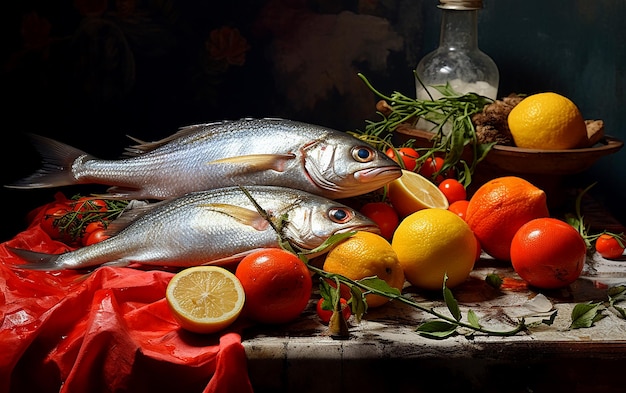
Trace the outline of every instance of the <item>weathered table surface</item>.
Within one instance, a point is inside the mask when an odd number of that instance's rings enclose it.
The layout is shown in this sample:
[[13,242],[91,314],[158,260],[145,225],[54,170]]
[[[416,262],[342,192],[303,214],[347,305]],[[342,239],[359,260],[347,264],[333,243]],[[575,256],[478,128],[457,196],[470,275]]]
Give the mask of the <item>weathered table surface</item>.
[[[589,328],[569,329],[572,309],[578,303],[607,301],[607,286],[626,284],[626,255],[619,261],[606,261],[597,254],[588,260],[582,277],[565,289],[540,292],[530,290],[514,291],[497,290],[489,286],[484,279],[487,274],[495,272],[502,276],[518,277],[508,264],[499,263],[486,256],[479,261],[467,282],[453,290],[465,320],[467,310],[471,309],[479,315],[481,324],[494,328],[514,326],[519,318],[551,309],[558,310],[553,325],[542,325],[510,337],[475,335],[471,338],[460,336],[439,340],[422,337],[414,331],[417,326],[433,316],[410,306],[395,302],[369,311],[358,325],[350,318],[350,336],[346,339],[336,339],[326,335],[326,327],[317,320],[314,296],[301,319],[281,327],[258,326],[244,332],[243,343],[248,359],[249,374],[256,392],[437,392],[457,391],[506,392],[626,392],[624,373],[626,369],[626,321],[608,310],[602,313],[606,316]],[[403,293],[444,313],[448,312],[439,295],[427,295],[407,288]]]

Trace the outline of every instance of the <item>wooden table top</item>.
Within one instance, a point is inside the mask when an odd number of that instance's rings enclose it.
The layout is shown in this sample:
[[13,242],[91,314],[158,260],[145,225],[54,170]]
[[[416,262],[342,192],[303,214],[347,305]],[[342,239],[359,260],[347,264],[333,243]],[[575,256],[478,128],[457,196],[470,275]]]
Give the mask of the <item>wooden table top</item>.
[[[316,293],[300,319],[284,326],[257,326],[245,331],[242,338],[249,364],[249,374],[257,392],[306,392],[310,391],[409,392],[468,390],[503,392],[537,392],[546,391],[615,392],[626,386],[622,374],[626,357],[626,321],[611,310],[604,310],[602,319],[589,328],[570,329],[572,309],[581,302],[607,302],[607,288],[617,285],[626,285],[626,259],[609,261],[596,254],[588,259],[581,278],[567,288],[549,291],[496,289],[486,284],[485,277],[491,273],[514,279],[520,279],[508,263],[497,262],[484,254],[466,282],[452,290],[465,319],[469,308],[478,315],[482,324],[495,328],[511,328],[523,316],[529,323],[541,312],[556,310],[558,314],[551,325],[542,324],[510,337],[487,336],[479,334],[467,337],[461,335],[441,340],[422,337],[415,330],[419,324],[433,317],[427,313],[395,301],[367,312],[360,324],[350,319],[349,338],[338,339],[328,336],[315,311]],[[440,294],[428,295],[407,286],[402,294],[445,314],[446,308]],[[599,216],[596,224],[620,230],[620,224],[612,220],[600,209],[589,217]]]

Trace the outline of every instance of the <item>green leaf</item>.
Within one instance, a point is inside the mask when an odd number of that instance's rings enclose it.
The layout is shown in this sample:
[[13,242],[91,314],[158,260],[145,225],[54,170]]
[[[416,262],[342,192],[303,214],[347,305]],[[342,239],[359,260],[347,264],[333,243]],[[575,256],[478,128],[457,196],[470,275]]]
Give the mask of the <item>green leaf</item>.
[[350,286],[351,296],[351,300],[350,298],[349,302],[351,306],[352,313],[355,317],[358,324],[361,320],[362,316],[367,312],[368,307],[364,297],[363,293],[358,287],[354,286]]
[[426,336],[430,338],[440,339],[444,339],[453,335],[456,334],[457,325],[445,321],[437,320],[426,322],[417,327],[416,332],[423,336]]
[[394,297],[401,296],[401,292],[396,288],[391,287],[388,283],[381,279],[376,276],[368,277],[356,281],[356,282],[378,291],[384,292],[390,296],[388,297]]
[[491,273],[486,276],[485,280],[488,285],[494,288],[499,289],[500,289],[501,286],[503,282],[502,278],[498,275],[494,273]]
[[352,236],[357,232],[352,231],[350,232],[340,233],[336,233],[332,235],[328,238],[319,246],[311,250],[307,251],[302,251],[301,254],[304,255],[308,255],[320,253],[330,247],[331,247],[347,238]]
[[446,273],[444,276],[443,291],[443,296],[447,307],[450,312],[456,321],[460,321],[461,317],[461,313],[458,304],[451,291],[447,288],[446,283],[448,278]]
[[626,309],[622,308],[623,307],[618,307],[614,305],[613,304],[613,308],[617,311],[619,315],[622,319],[626,319]]
[[340,287],[338,281],[335,287],[331,286],[324,278],[320,278],[320,296],[324,299],[321,306],[323,310],[334,310],[336,303],[339,302],[340,294]]
[[473,310],[470,309],[467,314],[468,321],[470,325],[478,329],[479,328],[481,328],[481,326],[479,322],[479,318],[478,317]]
[[608,289],[608,295],[610,304],[612,305],[621,301],[625,301],[626,299],[626,286],[622,285],[618,286],[612,287]]
[[577,304],[572,311],[571,316],[572,324],[568,327],[571,329],[583,328],[587,328],[592,327],[594,323],[603,318],[602,313],[601,303],[593,303],[589,302],[587,303]]

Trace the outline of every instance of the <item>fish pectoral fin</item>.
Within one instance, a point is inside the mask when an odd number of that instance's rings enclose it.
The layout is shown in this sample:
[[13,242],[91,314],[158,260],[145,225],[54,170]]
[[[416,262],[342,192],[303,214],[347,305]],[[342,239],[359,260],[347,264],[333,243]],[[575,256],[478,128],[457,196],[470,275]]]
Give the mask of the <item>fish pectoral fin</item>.
[[261,250],[261,248],[254,248],[256,249],[251,249],[244,252],[239,253],[226,257],[211,260],[204,263],[202,265],[209,265],[226,266],[231,265],[240,261],[246,256],[256,251]]
[[269,227],[269,223],[258,211],[250,209],[229,204],[213,203],[209,204],[203,204],[202,206],[213,211],[227,215],[245,225],[247,225],[259,231],[265,230]]
[[270,169],[280,172],[283,172],[288,161],[295,159],[295,154],[255,154],[251,155],[247,155],[220,159],[208,162],[209,165],[216,164],[228,164],[244,166],[251,171],[262,171]]

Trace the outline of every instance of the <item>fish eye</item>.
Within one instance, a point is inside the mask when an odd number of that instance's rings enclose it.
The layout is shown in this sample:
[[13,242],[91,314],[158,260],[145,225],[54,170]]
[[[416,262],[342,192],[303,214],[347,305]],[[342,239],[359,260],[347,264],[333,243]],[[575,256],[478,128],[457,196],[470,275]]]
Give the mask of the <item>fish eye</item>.
[[376,153],[375,155],[374,149],[369,147],[363,146],[359,146],[352,149],[352,155],[355,160],[359,162],[367,162],[372,161],[375,157]]
[[348,209],[344,208],[331,208],[328,214],[331,221],[342,224],[348,222],[352,219],[354,215],[352,211]]

